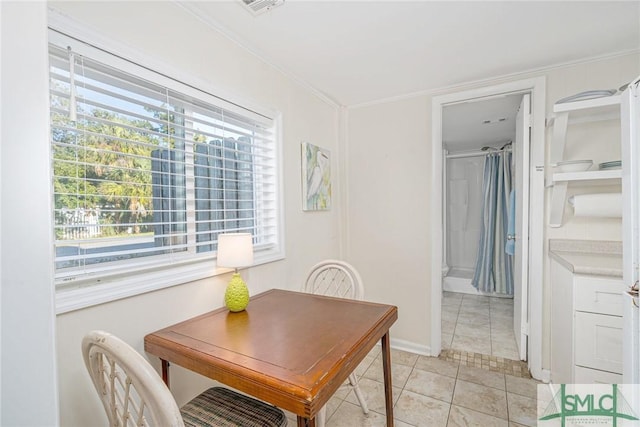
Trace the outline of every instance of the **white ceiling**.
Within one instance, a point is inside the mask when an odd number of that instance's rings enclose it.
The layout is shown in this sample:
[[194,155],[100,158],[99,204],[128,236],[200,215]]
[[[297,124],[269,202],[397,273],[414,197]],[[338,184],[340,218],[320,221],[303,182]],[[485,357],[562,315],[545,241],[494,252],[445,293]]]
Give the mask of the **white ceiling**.
[[492,146],[499,147],[515,138],[516,124],[515,119],[523,94],[496,97],[486,100],[461,103],[444,107],[442,119],[442,136],[444,148],[452,152],[476,150],[484,146]]
[[[355,106],[418,93],[432,93],[449,87],[638,49],[640,45],[640,1],[400,1],[362,1],[286,0],[284,4],[255,17],[239,0],[201,0],[178,3],[198,17],[282,71],[340,105]],[[443,132],[450,148],[464,149],[473,142],[505,140],[506,127],[513,125],[513,98],[502,98],[488,103],[472,103],[445,110]],[[512,121],[500,125],[479,127],[480,118],[510,114]]]
[[640,2],[636,1],[388,1],[364,1],[286,0],[284,4],[258,16],[253,16],[239,0],[211,1],[179,2],[209,23],[272,64],[322,93],[338,104],[351,106],[419,92],[432,91],[465,83],[639,48],[640,38]]

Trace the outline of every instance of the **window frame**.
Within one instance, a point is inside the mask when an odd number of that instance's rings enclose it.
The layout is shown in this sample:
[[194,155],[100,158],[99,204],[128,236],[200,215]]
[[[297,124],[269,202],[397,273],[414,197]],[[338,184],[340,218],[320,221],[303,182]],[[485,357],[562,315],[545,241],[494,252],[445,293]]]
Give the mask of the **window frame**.
[[[266,108],[232,94],[182,70],[173,67],[133,48],[103,36],[51,10],[49,16],[48,44],[63,46],[69,45],[68,38],[73,39],[73,51],[130,73],[140,73],[140,66],[148,79],[182,92],[187,88],[187,94],[241,114],[247,114],[247,110],[272,118],[275,130],[275,168],[277,211],[276,215],[277,231],[276,244],[267,249],[255,249],[253,266],[284,259],[284,234],[283,173],[282,169],[283,159],[282,114],[275,110]],[[58,289],[59,280],[53,284],[56,288],[56,312],[59,314],[140,294],[203,279],[225,273],[230,270],[216,268],[215,252],[204,256],[197,254],[183,262],[167,266],[142,266],[135,271],[117,272],[99,277],[89,277],[75,281],[76,285]],[[50,182],[50,195],[53,200],[53,184]],[[53,221],[50,233],[54,234]]]

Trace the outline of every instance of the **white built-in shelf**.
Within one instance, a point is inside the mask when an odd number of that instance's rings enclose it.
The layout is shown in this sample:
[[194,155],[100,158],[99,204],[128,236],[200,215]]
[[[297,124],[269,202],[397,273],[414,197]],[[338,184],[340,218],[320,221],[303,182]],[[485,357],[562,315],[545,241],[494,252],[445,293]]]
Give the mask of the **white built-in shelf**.
[[[599,98],[556,104],[553,108],[554,117],[548,122],[553,124],[552,142],[550,149],[550,163],[554,164],[563,160],[567,129],[569,123],[578,123],[603,120],[619,119],[621,95],[614,95]],[[609,170],[600,170],[577,172],[554,173],[550,167],[546,174],[547,185],[552,185],[550,217],[549,226],[554,227],[561,227],[564,209],[566,202],[567,187],[570,182],[579,182],[590,185],[598,183],[608,184],[610,180],[621,180],[622,174],[621,169]]]
[[612,169],[610,170],[599,170],[575,172],[569,172],[553,173],[553,182],[570,181],[588,181],[621,179],[622,175],[622,169]]
[[590,110],[596,110],[601,113],[607,107],[611,106],[612,108],[619,107],[621,96],[619,95],[614,95],[610,96],[584,100],[564,103],[558,104],[554,104],[553,113],[568,112],[574,112]]

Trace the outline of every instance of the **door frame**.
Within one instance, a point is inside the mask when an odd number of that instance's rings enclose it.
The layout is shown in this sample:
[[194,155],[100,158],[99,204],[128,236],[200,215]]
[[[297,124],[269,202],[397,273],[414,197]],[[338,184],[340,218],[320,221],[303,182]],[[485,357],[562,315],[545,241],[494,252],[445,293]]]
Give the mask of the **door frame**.
[[441,307],[442,285],[443,235],[443,179],[442,110],[445,105],[507,94],[531,93],[531,129],[529,174],[530,178],[529,205],[530,209],[529,224],[529,266],[528,271],[529,287],[529,330],[527,362],[533,377],[540,380],[548,380],[549,372],[542,369],[542,330],[543,284],[544,165],[546,81],[545,76],[532,78],[467,90],[433,97],[432,102],[432,151],[431,192],[433,196],[431,202],[431,300],[431,337],[430,348],[432,356],[438,356],[441,350]]

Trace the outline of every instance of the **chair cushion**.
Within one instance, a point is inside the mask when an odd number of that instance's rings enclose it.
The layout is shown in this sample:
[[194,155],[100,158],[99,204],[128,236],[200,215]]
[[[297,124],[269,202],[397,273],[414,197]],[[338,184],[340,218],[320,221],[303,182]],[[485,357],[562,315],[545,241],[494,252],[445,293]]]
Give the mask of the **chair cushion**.
[[287,427],[287,420],[283,411],[278,408],[223,387],[214,387],[207,390],[183,406],[180,410],[186,427],[207,426],[232,427]]

